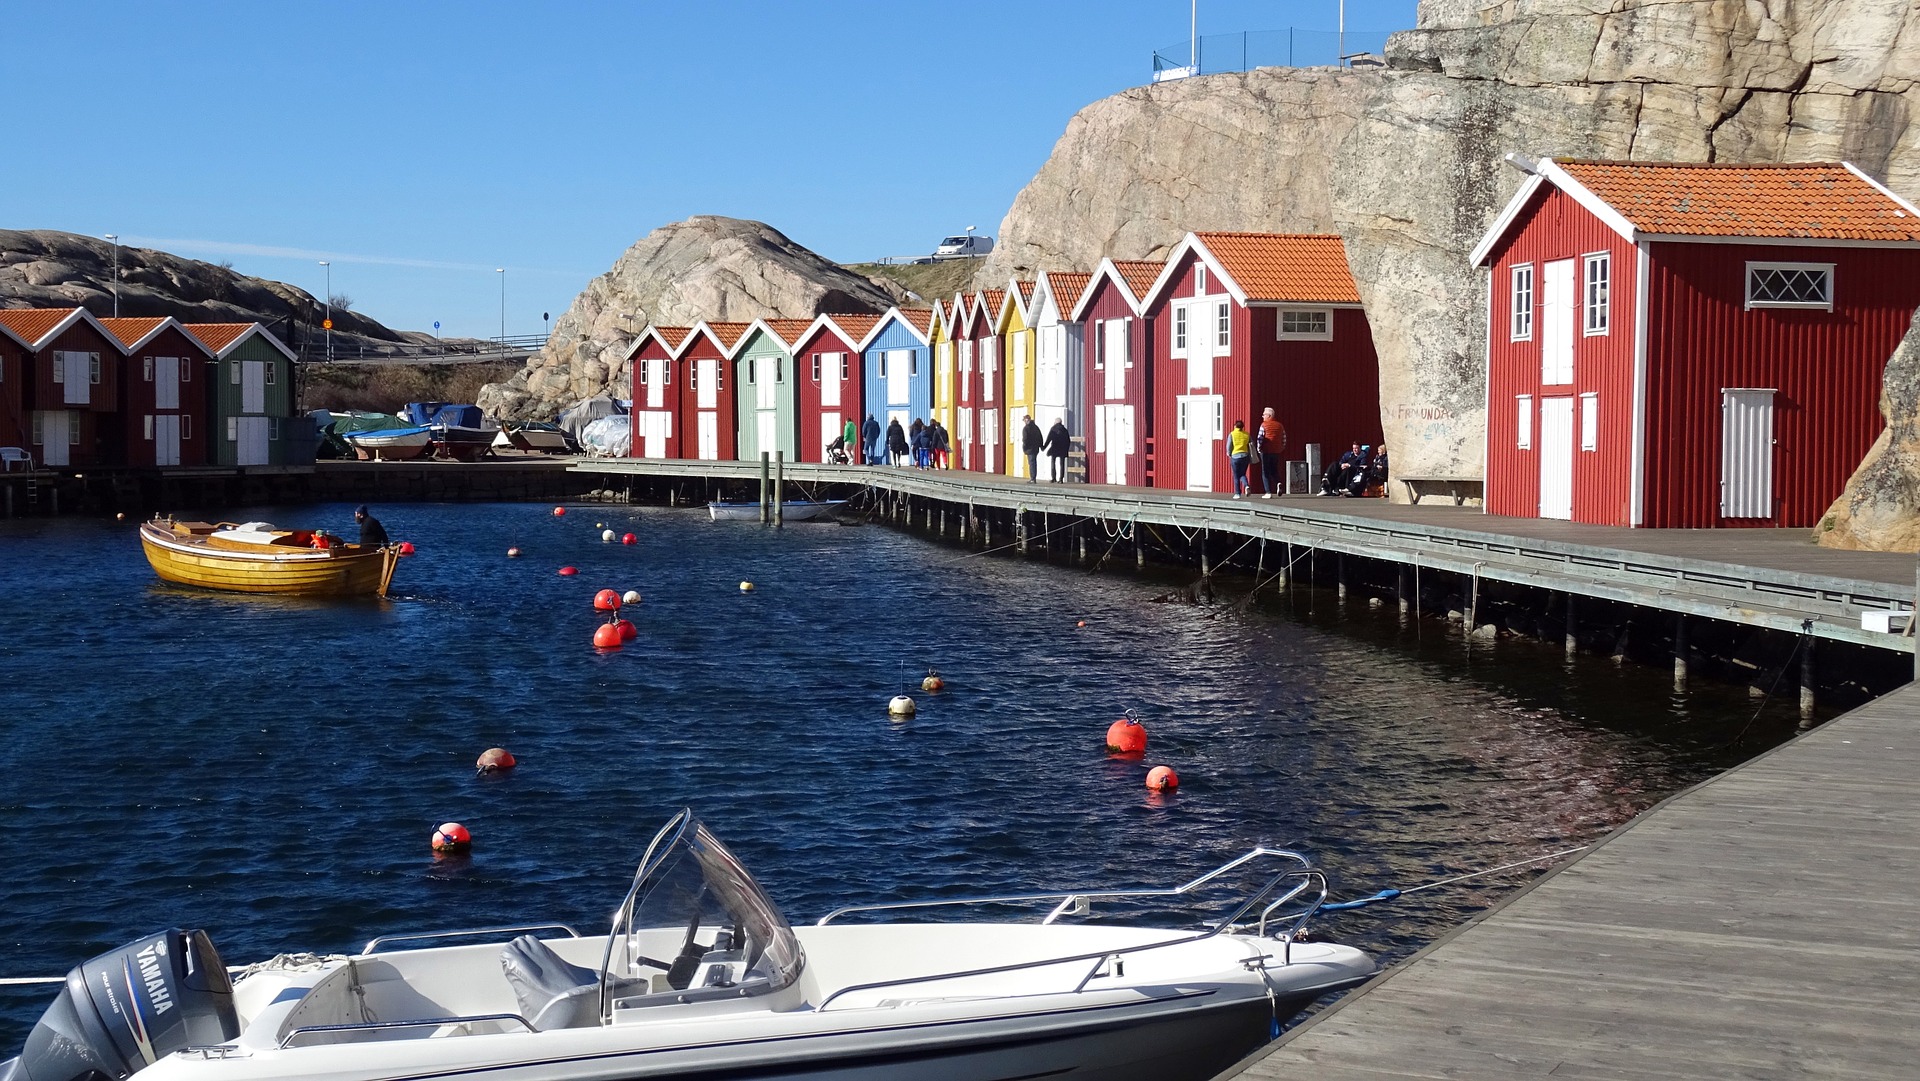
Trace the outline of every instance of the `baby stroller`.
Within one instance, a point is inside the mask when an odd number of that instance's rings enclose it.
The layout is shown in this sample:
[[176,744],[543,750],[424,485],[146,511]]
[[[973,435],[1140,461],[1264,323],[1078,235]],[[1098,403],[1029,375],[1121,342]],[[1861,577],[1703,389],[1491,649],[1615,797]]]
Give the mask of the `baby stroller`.
[[828,464],[851,464],[851,459],[845,448],[845,440],[843,436],[837,438],[825,446],[825,459]]

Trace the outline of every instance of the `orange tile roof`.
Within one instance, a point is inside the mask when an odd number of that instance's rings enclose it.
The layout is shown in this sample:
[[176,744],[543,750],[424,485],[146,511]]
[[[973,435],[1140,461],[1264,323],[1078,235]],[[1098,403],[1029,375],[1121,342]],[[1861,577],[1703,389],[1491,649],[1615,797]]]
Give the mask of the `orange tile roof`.
[[1005,290],[988,289],[982,291],[981,296],[984,301],[988,314],[996,320],[1002,312],[1003,305],[1006,294]]
[[0,323],[30,345],[38,345],[43,338],[78,309],[69,307],[54,309],[0,309]]
[[901,318],[921,334],[926,335],[930,333],[933,314],[932,309],[922,308],[906,308],[898,310]]
[[1553,162],[1644,233],[1707,236],[1800,238],[1894,242],[1920,242],[1920,220],[1881,190],[1837,163],[1757,164],[1700,164],[1649,162],[1557,161]]
[[797,345],[801,336],[813,325],[813,319],[792,319],[780,318],[765,320],[767,327],[785,344],[789,346]]
[[1152,286],[1165,266],[1164,261],[1115,260],[1114,265],[1136,298],[1142,298]]
[[713,337],[724,351],[731,351],[751,324],[736,322],[709,322],[704,325],[711,331]]
[[184,329],[211,352],[217,355],[257,326],[257,323],[194,323],[184,325]]
[[1088,272],[1046,271],[1053,292],[1056,306],[1065,312],[1073,309],[1091,281],[1092,274]]
[[1299,302],[1357,304],[1362,302],[1347,262],[1340,235],[1203,232],[1195,235],[1251,302]]
[[1036,282],[1032,280],[1022,280],[1014,283],[1019,292],[1022,303],[1030,302],[1035,294]]
[[656,325],[652,328],[669,351],[677,351],[692,331],[692,327],[682,326],[664,326]]
[[856,343],[867,335],[880,321],[882,317],[878,315],[862,313],[850,313],[844,314],[830,313],[827,317],[844,335]]
[[129,348],[155,330],[158,326],[166,321],[165,317],[153,318],[128,318],[105,318],[100,321],[124,348]]

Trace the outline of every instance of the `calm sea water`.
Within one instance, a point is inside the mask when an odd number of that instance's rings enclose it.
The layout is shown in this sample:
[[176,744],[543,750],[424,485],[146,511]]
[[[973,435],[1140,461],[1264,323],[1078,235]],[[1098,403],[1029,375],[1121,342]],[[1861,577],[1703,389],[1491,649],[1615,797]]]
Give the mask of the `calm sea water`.
[[[1591,841],[1659,799],[1792,734],[1788,705],[1753,720],[1745,696],[1706,689],[1676,700],[1664,675],[1507,643],[1469,650],[1439,627],[1305,593],[1255,609],[1155,604],[1166,582],[976,555],[873,526],[710,524],[699,511],[593,507],[407,505],[377,508],[391,533],[421,550],[401,565],[393,599],[325,602],[216,595],[157,583],[128,524],[72,519],[0,522],[0,568],[7,614],[0,634],[0,976],[59,975],[89,955],[166,926],[207,927],[231,964],[292,950],[343,951],[383,933],[555,920],[602,928],[649,836],[672,811],[690,804],[738,851],[797,923],[843,903],[1059,887],[1174,885],[1259,843],[1299,846],[1331,870],[1337,898],[1410,886]],[[1322,921],[1323,935],[1401,958],[1528,880],[1514,872]],[[591,595],[600,587],[641,590],[638,641],[616,653],[593,651]],[[0,1057],[14,1053],[52,989],[0,990]],[[1146,762],[1108,760],[1103,731],[1126,708],[1138,709],[1152,736]],[[347,506],[234,509],[228,516],[352,531]],[[950,683],[905,725],[888,721],[886,700],[934,665]],[[475,831],[471,858],[435,859],[427,843],[434,824],[451,818]],[[513,749],[521,768],[506,777],[475,777],[473,759],[492,744]],[[1181,773],[1177,795],[1148,794],[1143,772],[1164,762]],[[597,523],[639,535],[637,546],[602,544]]]

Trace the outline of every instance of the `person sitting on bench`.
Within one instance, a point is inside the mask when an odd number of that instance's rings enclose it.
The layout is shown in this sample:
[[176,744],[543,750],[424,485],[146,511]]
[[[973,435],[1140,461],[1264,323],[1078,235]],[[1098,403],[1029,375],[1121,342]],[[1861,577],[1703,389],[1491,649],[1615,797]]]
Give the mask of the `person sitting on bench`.
[[1323,496],[1344,495],[1356,476],[1364,478],[1367,462],[1367,454],[1361,443],[1356,442],[1325,473],[1321,490],[1319,494]]

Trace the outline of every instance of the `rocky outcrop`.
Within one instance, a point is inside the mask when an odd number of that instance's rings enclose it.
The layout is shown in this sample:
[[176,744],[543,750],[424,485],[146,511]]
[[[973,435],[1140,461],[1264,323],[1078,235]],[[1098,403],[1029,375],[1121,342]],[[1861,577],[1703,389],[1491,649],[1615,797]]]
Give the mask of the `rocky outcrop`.
[[1824,546],[1845,549],[1912,552],[1920,551],[1920,411],[1914,404],[1920,402],[1920,313],[1885,368],[1880,408],[1888,425],[1848,482],[1847,488],[1814,530],[1815,541]]
[[[285,283],[238,274],[228,267],[176,256],[166,252],[122,245],[118,250],[119,312],[128,317],[171,316],[183,322],[261,322],[295,347],[304,334],[319,332],[324,307],[318,298]],[[104,239],[50,230],[0,230],[0,307],[85,307],[99,317],[113,314],[114,246]],[[426,335],[395,331],[356,312],[334,309],[336,349],[345,349],[356,340],[378,343],[425,341]]]
[[[982,279],[1045,267],[1092,267],[1101,257],[1150,258],[1166,253],[1188,229],[1337,231],[1344,236],[1380,353],[1383,424],[1399,472],[1474,475],[1483,469],[1485,282],[1465,258],[1522,178],[1498,163],[1506,152],[1582,157],[1749,161],[1847,159],[1906,193],[1920,192],[1920,145],[1907,138],[1920,88],[1920,6],[1905,0],[1426,0],[1417,29],[1391,38],[1386,70],[1258,69],[1133,89],[1088,106],[1072,119],[1053,154],[1008,213]],[[1920,397],[1890,392],[1891,416],[1920,415]]]
[[630,247],[608,272],[593,279],[556,322],[548,343],[512,380],[483,388],[478,404],[492,416],[549,419],[566,405],[596,395],[631,396],[626,354],[635,336],[650,323],[691,324],[700,321],[746,321],[761,317],[807,317],[824,312],[875,312],[890,306],[896,298],[873,281],[828,262],[765,224],[717,216],[697,216],[656,229]]

